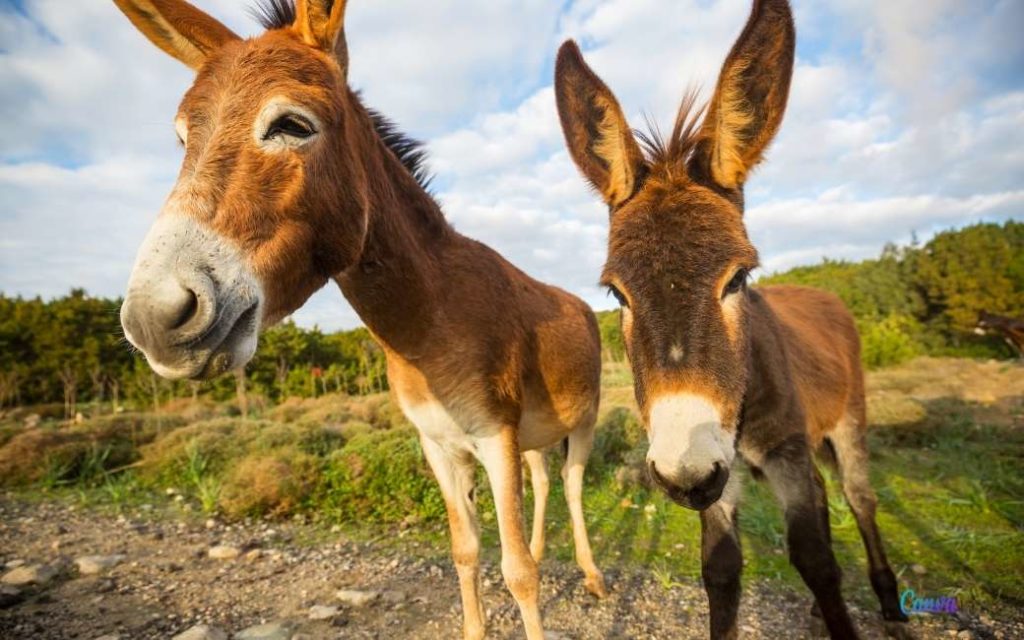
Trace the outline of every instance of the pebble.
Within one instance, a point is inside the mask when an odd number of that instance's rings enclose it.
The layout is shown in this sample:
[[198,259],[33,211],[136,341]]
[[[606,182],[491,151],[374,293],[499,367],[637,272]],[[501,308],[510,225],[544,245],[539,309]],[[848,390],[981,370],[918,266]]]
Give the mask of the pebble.
[[241,554],[241,550],[236,547],[225,545],[217,545],[209,549],[208,554],[209,558],[224,560],[231,560],[237,558]]
[[84,575],[93,575],[101,573],[110,569],[118,565],[125,559],[125,555],[112,555],[108,556],[94,555],[77,557],[74,561],[77,566],[80,573]]
[[183,632],[173,636],[172,640],[227,640],[227,634],[223,631],[215,627],[204,624],[199,624]]
[[0,587],[0,609],[7,608],[19,603],[23,598],[21,591],[17,588],[11,585],[3,584]]
[[236,640],[290,640],[293,634],[293,626],[286,622],[272,622],[247,628],[237,633],[232,637]]
[[367,605],[376,600],[381,596],[381,592],[366,590],[357,590],[343,589],[336,592],[336,597],[345,604],[354,607],[362,607]]
[[339,613],[339,608],[335,606],[323,605],[314,605],[309,610],[308,618],[312,620],[326,620],[332,618]]
[[43,564],[32,564],[19,566],[8,572],[0,579],[2,583],[16,586],[20,585],[33,584],[42,585],[47,583],[53,579],[58,573],[58,569],[52,566]]

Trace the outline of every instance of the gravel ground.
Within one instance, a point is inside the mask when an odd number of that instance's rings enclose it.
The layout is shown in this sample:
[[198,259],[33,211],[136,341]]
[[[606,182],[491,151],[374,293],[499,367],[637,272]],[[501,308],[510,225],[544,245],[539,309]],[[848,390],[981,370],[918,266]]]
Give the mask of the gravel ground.
[[[147,509],[124,517],[83,510],[60,503],[26,503],[9,494],[0,498],[0,565],[6,583],[35,579],[38,583],[0,586],[0,638],[32,640],[170,638],[201,623],[214,628],[209,636],[194,632],[194,638],[400,638],[436,640],[461,637],[457,577],[445,550],[391,540],[384,544],[347,541],[339,533],[326,543],[309,543],[312,527],[293,523],[224,524],[214,521],[179,521]],[[611,596],[599,602],[585,593],[579,571],[572,565],[546,559],[542,566],[542,603],[544,620],[551,638],[579,640],[602,638],[707,638],[707,604],[699,582],[683,579],[668,589],[643,568],[605,566]],[[823,627],[809,615],[809,595],[766,583],[745,585],[741,615],[741,637],[794,640],[823,637]],[[961,613],[956,616],[917,616],[909,627],[916,638],[1024,638],[1024,612],[1013,621]],[[517,609],[505,590],[497,565],[485,562],[483,595],[488,612],[488,638],[522,638]],[[853,615],[865,638],[887,637],[876,613],[853,608]]]

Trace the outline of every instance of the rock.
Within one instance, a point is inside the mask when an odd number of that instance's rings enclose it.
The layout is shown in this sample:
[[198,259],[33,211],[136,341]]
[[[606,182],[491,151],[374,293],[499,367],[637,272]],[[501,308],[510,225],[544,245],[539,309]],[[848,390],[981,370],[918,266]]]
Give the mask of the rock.
[[378,599],[381,595],[380,592],[367,590],[357,590],[343,589],[336,592],[336,597],[343,603],[353,607],[362,607],[367,605]]
[[397,604],[405,602],[408,597],[404,591],[394,590],[384,591],[382,595],[385,602],[389,604]]
[[6,573],[0,580],[4,584],[19,586],[20,585],[33,584],[42,585],[47,583],[53,579],[58,573],[58,569],[52,566],[43,564],[33,564],[20,566]]
[[84,575],[95,575],[106,571],[120,564],[126,557],[122,555],[112,555],[108,556],[93,555],[89,556],[84,556],[74,559],[80,573]]
[[204,624],[199,624],[183,632],[173,636],[172,640],[227,640],[227,634],[223,631],[215,627]]
[[913,564],[911,567],[912,572],[917,575],[923,575],[927,574],[927,568],[920,564]]
[[975,635],[972,631],[964,629],[958,632],[956,635],[957,640],[974,640]]
[[13,559],[6,563],[5,568],[9,570],[17,568],[25,565],[26,561],[22,559]]
[[34,428],[39,425],[41,420],[41,416],[37,413],[33,413],[26,416],[24,422],[24,426],[29,429]]
[[233,635],[235,640],[290,640],[293,634],[293,630],[292,625],[286,622],[272,622],[247,628]]
[[310,607],[308,616],[312,620],[326,620],[332,618],[339,613],[339,608],[335,606],[323,605],[315,605]]
[[230,560],[238,558],[242,551],[236,547],[225,545],[218,545],[209,549],[208,553],[208,557],[215,559],[226,560]]
[[105,634],[94,639],[97,640],[120,640],[121,636],[118,634]]
[[0,609],[11,607],[21,602],[24,597],[19,589],[10,585],[4,584],[0,586]]
[[209,530],[214,529],[217,525],[217,521],[211,518],[205,521],[205,528]]
[[247,562],[253,562],[259,559],[262,555],[262,551],[257,548],[248,551],[241,557]]
[[549,630],[544,630],[544,640],[571,640],[569,636],[563,633],[557,631]]

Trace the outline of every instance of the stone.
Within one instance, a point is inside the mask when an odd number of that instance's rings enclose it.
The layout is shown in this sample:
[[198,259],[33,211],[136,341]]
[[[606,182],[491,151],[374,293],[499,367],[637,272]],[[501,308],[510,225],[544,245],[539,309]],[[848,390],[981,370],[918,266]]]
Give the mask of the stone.
[[84,575],[93,575],[105,572],[121,563],[126,557],[122,555],[112,555],[108,556],[94,555],[78,557],[74,561],[80,573]]
[[923,575],[927,574],[927,568],[920,564],[913,564],[911,567],[912,572],[917,575]]
[[31,584],[42,585],[51,581],[58,574],[58,569],[52,566],[43,564],[32,564],[19,566],[3,575],[0,581],[5,584],[17,586]]
[[225,545],[216,545],[218,546],[211,547],[208,552],[208,557],[221,560],[230,560],[238,558],[242,551],[236,547]]
[[11,607],[21,602],[25,598],[18,588],[7,584],[2,584],[0,587],[0,609]]
[[118,634],[105,634],[94,639],[97,640],[120,640],[121,636]]
[[315,605],[310,607],[308,615],[309,619],[314,620],[327,620],[332,618],[339,613],[339,608],[335,606],[323,605]]
[[336,592],[336,597],[343,603],[353,607],[362,607],[367,605],[378,599],[381,595],[380,592],[367,590],[343,589]]
[[246,552],[242,557],[246,562],[254,562],[258,560],[263,554],[262,549],[255,548]]
[[272,622],[246,628],[234,635],[234,640],[291,640],[293,633],[292,625],[286,622]]
[[183,632],[173,636],[172,640],[227,640],[227,635],[224,631],[206,624],[200,624],[194,626]]

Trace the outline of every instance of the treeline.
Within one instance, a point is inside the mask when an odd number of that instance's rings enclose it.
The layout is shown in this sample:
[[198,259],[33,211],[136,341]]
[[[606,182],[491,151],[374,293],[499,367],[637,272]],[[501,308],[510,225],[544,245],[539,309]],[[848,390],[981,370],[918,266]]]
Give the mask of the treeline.
[[128,407],[159,406],[171,398],[201,395],[217,400],[237,396],[245,402],[276,402],[291,396],[311,397],[329,392],[363,394],[386,389],[384,356],[366,329],[332,333],[302,329],[288,321],[263,333],[257,353],[241,377],[228,375],[206,382],[169,382],[153,374],[141,354],[134,353],[123,336],[118,314],[121,301],[91,297],[81,290],[72,290],[69,295],[48,301],[0,296],[0,408],[16,405],[62,403],[65,417],[73,417],[81,403],[91,404],[93,412]]
[[[67,417],[73,416],[81,402],[114,410],[119,406],[159,406],[171,398],[203,395],[219,401],[238,395],[241,408],[248,402],[276,402],[291,396],[311,397],[330,392],[363,394],[387,389],[384,355],[365,329],[333,333],[302,329],[288,321],[263,333],[258,351],[242,377],[229,375],[204,383],[168,382],[153,374],[141,355],[133,353],[123,338],[118,316],[120,301],[91,297],[76,289],[67,296],[51,301],[0,296],[0,407],[57,402]],[[921,354],[1008,358],[1012,354],[1000,339],[972,333],[980,310],[1016,317],[1024,317],[1024,223],[1010,221],[1003,224],[981,224],[939,234],[922,246],[886,247],[879,258],[859,262],[829,261],[763,277],[758,284],[792,283],[832,290],[844,300],[856,317],[863,339],[865,363],[871,367],[892,365]],[[605,359],[621,361],[625,356],[617,311],[598,313]]]
[[[940,233],[921,247],[916,243],[906,247],[887,246],[879,258],[854,262],[825,259],[821,264],[800,267],[762,277],[757,285],[796,284],[826,289],[840,296],[856,318],[863,342],[863,359],[870,368],[900,363],[918,355],[946,355],[976,357],[1011,357],[1012,353],[999,337],[975,335],[974,330],[980,311],[1015,317],[1024,317],[1024,223],[1009,221],[1003,224],[980,224]],[[624,348],[618,326],[618,311],[598,314],[606,358],[624,358]]]

